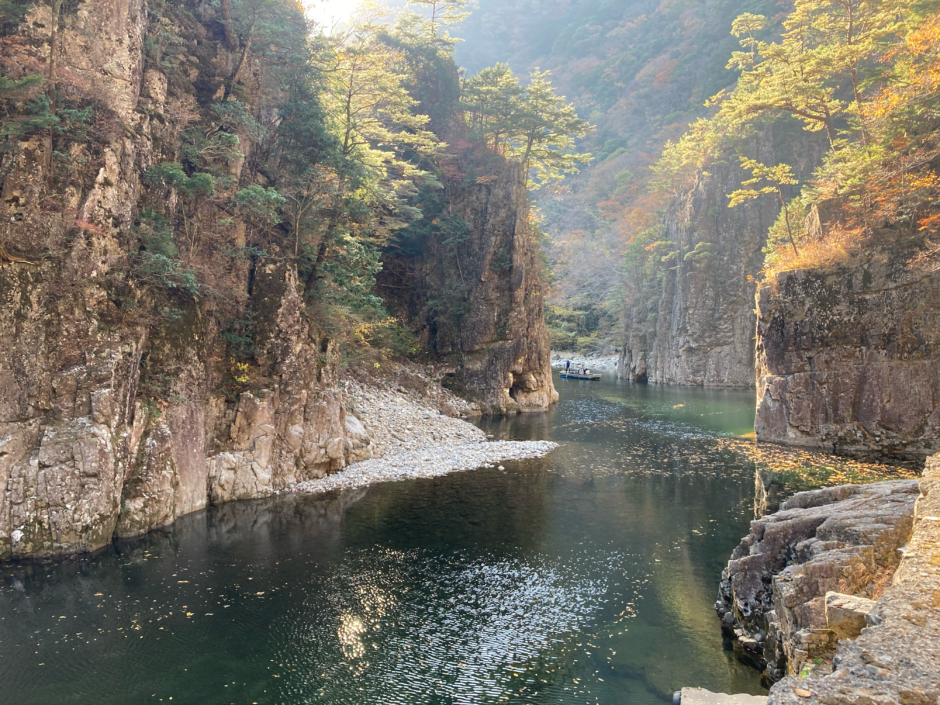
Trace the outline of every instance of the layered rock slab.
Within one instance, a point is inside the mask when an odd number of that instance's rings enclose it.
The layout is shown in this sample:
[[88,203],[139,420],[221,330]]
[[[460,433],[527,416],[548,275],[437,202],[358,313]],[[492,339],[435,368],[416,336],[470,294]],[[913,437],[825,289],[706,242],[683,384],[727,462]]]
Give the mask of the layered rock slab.
[[734,694],[716,693],[699,688],[683,688],[680,692],[679,704],[684,705],[765,705],[767,698],[763,696],[757,696],[745,694]]
[[830,675],[803,678],[790,676],[782,680],[771,689],[768,705],[822,704],[827,705],[894,705],[932,705],[940,701],[940,458],[934,456],[928,459],[916,505],[913,531],[891,584],[866,617],[867,625],[857,639],[840,641]]
[[722,574],[717,609],[725,627],[733,632],[743,649],[766,666],[766,677],[773,682],[819,659],[832,659],[839,630],[831,628],[827,619],[827,593],[837,593],[871,598],[879,582],[898,565],[900,551],[910,536],[918,490],[917,480],[901,480],[863,485],[848,485],[799,493],[785,502],[777,513],[752,521],[750,533],[742,540]]

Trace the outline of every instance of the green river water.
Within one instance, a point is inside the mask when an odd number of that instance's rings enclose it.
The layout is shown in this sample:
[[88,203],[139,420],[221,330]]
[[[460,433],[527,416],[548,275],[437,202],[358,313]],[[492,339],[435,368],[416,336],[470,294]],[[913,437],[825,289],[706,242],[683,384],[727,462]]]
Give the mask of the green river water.
[[182,519],[169,530],[117,545],[94,557],[0,567],[0,703],[22,705],[367,703],[583,703],[609,705],[670,702],[673,691],[690,684],[727,692],[762,693],[758,672],[736,661],[724,643],[713,609],[721,569],[753,517],[754,462],[730,440],[751,430],[754,392],[635,386],[606,378],[599,383],[556,381],[562,401],[550,413],[479,422],[487,432],[504,439],[550,439],[562,444],[551,456],[429,480],[395,483],[326,498],[286,496],[213,508]]

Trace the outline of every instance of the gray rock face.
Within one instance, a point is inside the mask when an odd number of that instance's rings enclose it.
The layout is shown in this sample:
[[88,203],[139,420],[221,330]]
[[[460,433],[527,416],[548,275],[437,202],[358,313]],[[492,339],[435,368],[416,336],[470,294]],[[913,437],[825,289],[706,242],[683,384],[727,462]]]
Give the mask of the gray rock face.
[[780,274],[775,281],[762,287],[758,296],[758,401],[756,429],[758,440],[831,450],[838,453],[875,453],[924,456],[940,449],[940,273],[916,271],[906,263],[914,253],[904,248],[894,253],[877,252],[863,264],[822,271],[797,271]]
[[[665,263],[661,281],[637,282],[629,295],[625,339],[618,368],[620,376],[639,382],[751,388],[754,384],[754,284],[748,279],[762,269],[767,231],[776,218],[778,206],[765,198],[734,209],[728,208],[728,195],[750,176],[731,158],[709,167],[709,175],[701,175],[689,191],[673,200],[666,213],[662,238],[677,255]],[[808,176],[819,157],[819,147],[802,135],[775,128],[756,135],[740,146],[741,152],[767,163],[786,161]]]
[[790,673],[798,673],[807,662],[832,655],[837,637],[827,619],[827,594],[835,592],[869,598],[878,580],[898,564],[900,551],[910,535],[918,489],[917,480],[901,480],[864,485],[848,485],[796,494],[782,505],[779,512],[754,521],[723,573],[716,607],[726,627],[732,630],[743,648],[766,665],[768,680],[775,681]]
[[883,704],[932,705],[940,700],[940,549],[940,457],[929,458],[920,487],[921,496],[917,501],[913,532],[891,585],[879,599],[866,617],[867,625],[856,640],[839,641],[831,675],[803,677],[788,676],[771,689],[768,705],[817,705]]
[[[551,378],[549,339],[544,319],[543,276],[539,250],[528,221],[528,198],[521,164],[502,162],[497,166],[487,165],[490,173],[467,185],[462,179],[446,184],[446,197],[452,216],[458,216],[468,228],[465,239],[454,245],[443,233],[434,234],[425,244],[423,253],[418,257],[390,256],[381,281],[387,286],[382,292],[391,306],[418,331],[419,339],[438,360],[452,367],[450,387],[478,404],[485,415],[545,410],[559,399]],[[406,287],[399,286],[406,278],[402,271],[413,272]]]

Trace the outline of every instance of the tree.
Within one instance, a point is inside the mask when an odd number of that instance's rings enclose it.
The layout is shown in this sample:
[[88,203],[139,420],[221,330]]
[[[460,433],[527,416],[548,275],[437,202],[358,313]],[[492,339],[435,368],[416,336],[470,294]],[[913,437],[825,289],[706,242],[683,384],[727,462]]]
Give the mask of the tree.
[[409,0],[407,5],[419,7],[425,12],[421,14],[409,10],[400,14],[397,18],[394,31],[396,35],[405,38],[415,45],[424,44],[432,46],[436,49],[452,56],[455,45],[461,40],[451,37],[447,28],[466,19],[471,14],[464,11],[466,0]]
[[541,186],[578,171],[578,165],[590,161],[591,155],[574,151],[574,139],[583,138],[594,129],[591,125],[578,117],[574,107],[556,94],[549,80],[550,73],[536,70],[531,73],[528,85],[520,87],[518,80],[506,65],[496,64],[464,82],[463,107],[470,126],[476,128],[481,140],[486,144],[492,139],[494,150],[521,161],[526,171],[526,186],[532,178]]
[[886,39],[904,33],[903,16],[908,9],[901,0],[802,0],[797,2],[787,24],[807,28],[813,42],[819,44],[821,59],[835,75],[848,74],[851,80],[854,104],[857,110],[862,102],[860,69],[884,48]]
[[512,138],[510,154],[521,159],[526,170],[528,184],[529,173],[542,185],[578,171],[577,165],[590,161],[590,154],[578,154],[572,150],[575,138],[583,138],[593,129],[588,122],[579,119],[573,105],[565,103],[563,98],[557,95],[548,79],[550,72],[541,72],[536,69],[530,76],[530,80],[519,102],[519,109],[512,117]]
[[[863,67],[883,71],[876,60],[886,47],[886,40],[904,32],[904,0],[797,0],[793,11],[783,22],[784,31],[779,42],[763,42],[755,37],[766,26],[766,18],[748,12],[740,16],[732,23],[732,34],[738,37],[745,51],[734,52],[727,67],[742,71],[736,87],[722,106],[722,113],[742,122],[765,113],[778,111],[791,114],[803,121],[809,130],[825,129],[831,145],[838,146],[836,119],[851,106],[853,115],[860,115],[863,100],[860,73]],[[851,96],[845,96],[842,86],[847,80],[852,86]],[[865,128],[859,125],[861,138],[865,139]]]
[[485,146],[489,146],[491,140],[493,151],[500,152],[503,140],[511,130],[512,120],[519,107],[519,102],[523,89],[507,64],[498,63],[492,67],[486,68],[464,81],[461,100],[470,127]]
[[308,292],[315,285],[331,244],[344,230],[353,231],[381,246],[391,233],[421,215],[409,202],[421,184],[439,186],[434,176],[416,165],[419,159],[437,154],[441,144],[425,127],[429,118],[415,111],[417,102],[406,90],[406,66],[400,51],[383,40],[383,28],[367,14],[348,32],[336,38],[327,69],[324,100],[329,128],[338,144],[331,172],[321,185],[326,202],[326,228],[318,242],[312,270],[307,283]]
[[815,201],[837,198],[843,200],[846,217],[867,225],[889,222],[905,223],[912,228],[935,229],[940,223],[940,181],[934,165],[940,153],[940,15],[931,14],[921,20],[908,16],[906,21],[913,26],[901,42],[895,42],[883,55],[880,68],[881,86],[861,103],[857,116],[853,116],[864,129],[865,140],[846,144],[838,151],[827,154],[807,190],[807,196]]
[[721,114],[734,123],[743,124],[769,112],[789,113],[803,121],[810,131],[825,129],[832,144],[837,138],[834,119],[846,106],[836,96],[837,85],[833,80],[832,66],[825,61],[825,53],[812,44],[808,26],[800,22],[786,23],[787,30],[779,43],[760,41],[753,36],[764,24],[761,17],[747,14],[733,22],[732,33],[740,38],[740,43],[747,51],[734,53],[727,67],[740,70],[741,74],[736,87],[721,105]]
[[690,187],[698,176],[709,174],[706,170],[725,144],[729,133],[732,129],[728,121],[721,114],[710,119],[700,118],[691,124],[687,132],[675,142],[667,141],[659,158],[651,168],[654,176],[650,183],[651,190],[678,196],[681,191]]
[[799,255],[790,223],[790,213],[783,187],[798,184],[798,180],[793,176],[791,166],[782,163],[772,167],[768,167],[757,161],[741,156],[741,167],[752,172],[753,178],[742,182],[742,186],[751,186],[755,187],[736,190],[729,195],[729,207],[735,207],[747,201],[756,199],[766,195],[774,195],[780,200],[789,241],[795,255]]
[[234,41],[231,37],[234,26],[241,48],[231,74],[225,86],[223,102],[229,99],[239,82],[251,58],[283,65],[303,62],[309,58],[304,41],[312,28],[297,5],[279,0],[240,0],[222,8],[227,47],[233,48]]

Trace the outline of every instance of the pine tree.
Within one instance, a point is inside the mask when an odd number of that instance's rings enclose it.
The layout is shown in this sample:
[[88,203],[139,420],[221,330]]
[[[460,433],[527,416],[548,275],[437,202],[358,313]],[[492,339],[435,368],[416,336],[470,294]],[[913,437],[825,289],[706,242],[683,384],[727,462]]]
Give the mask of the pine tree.
[[735,207],[747,201],[757,199],[765,195],[772,195],[777,197],[780,202],[789,241],[795,255],[799,255],[792,229],[790,219],[791,215],[784,191],[784,187],[798,184],[798,180],[793,176],[791,167],[783,163],[770,167],[752,159],[740,157],[741,165],[745,170],[751,171],[753,178],[742,182],[743,186],[753,187],[736,190],[729,195],[729,207]]

